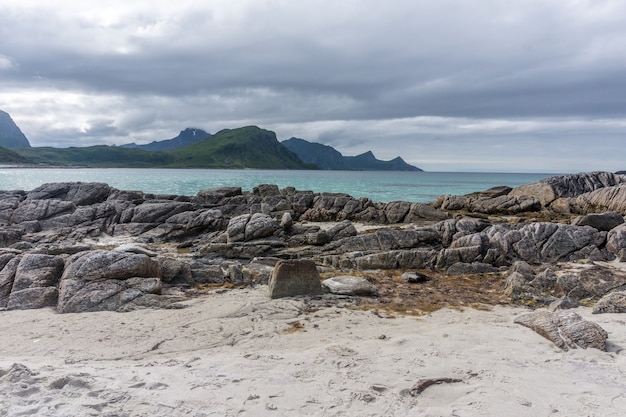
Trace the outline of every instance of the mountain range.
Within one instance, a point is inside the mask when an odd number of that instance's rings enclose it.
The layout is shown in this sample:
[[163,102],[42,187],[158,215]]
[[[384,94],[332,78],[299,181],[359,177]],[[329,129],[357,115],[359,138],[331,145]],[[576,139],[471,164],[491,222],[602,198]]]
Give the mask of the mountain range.
[[332,147],[294,138],[279,143],[274,132],[254,126],[248,126],[235,129],[225,129],[213,135],[201,129],[187,128],[174,138],[141,145],[131,143],[119,146],[100,145],[96,146],[62,148],[44,147],[31,147],[28,140],[6,112],[0,112],[0,163],[66,166],[107,167],[156,167],[179,168],[217,168],[298,169],[367,170],[387,170],[422,171],[398,157],[390,161],[377,160],[371,151],[355,156],[344,156]]
[[386,161],[378,160],[371,151],[355,156],[344,156],[338,151],[331,146],[310,142],[303,139],[293,137],[281,143],[297,155],[305,162],[315,165],[321,169],[328,170],[377,170],[400,171],[423,171],[415,166],[407,164],[400,156],[390,161]]

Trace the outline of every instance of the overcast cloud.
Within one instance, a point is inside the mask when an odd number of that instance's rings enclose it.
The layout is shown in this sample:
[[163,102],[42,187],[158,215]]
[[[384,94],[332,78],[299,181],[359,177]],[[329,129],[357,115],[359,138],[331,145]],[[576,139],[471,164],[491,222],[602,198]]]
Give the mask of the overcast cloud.
[[503,171],[570,172],[626,169],[626,2],[619,0],[385,0],[248,0],[54,1],[0,2],[0,109],[9,112],[34,146],[80,146],[98,144],[144,143],[174,137],[185,127],[198,127],[211,132],[253,124],[275,131],[280,141],[293,136],[334,146],[346,156],[372,150],[381,160],[399,156],[428,171]]

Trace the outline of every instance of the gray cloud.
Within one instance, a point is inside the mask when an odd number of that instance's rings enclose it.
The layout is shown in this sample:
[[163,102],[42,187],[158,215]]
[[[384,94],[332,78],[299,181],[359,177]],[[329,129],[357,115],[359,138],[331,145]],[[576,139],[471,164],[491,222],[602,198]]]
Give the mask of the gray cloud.
[[625,28],[626,4],[618,0],[588,2],[531,0],[504,2],[495,0],[457,1],[317,1],[313,2],[196,0],[129,2],[61,1],[43,6],[34,0],[22,0],[19,5],[0,5],[0,108],[10,113],[35,146],[71,146],[107,143],[146,142],[173,137],[188,125],[212,131],[253,123],[276,131],[280,139],[296,136],[329,144],[347,155],[370,150],[383,159],[398,155],[428,170],[540,170],[564,172],[594,169],[624,169],[621,141],[626,127]]

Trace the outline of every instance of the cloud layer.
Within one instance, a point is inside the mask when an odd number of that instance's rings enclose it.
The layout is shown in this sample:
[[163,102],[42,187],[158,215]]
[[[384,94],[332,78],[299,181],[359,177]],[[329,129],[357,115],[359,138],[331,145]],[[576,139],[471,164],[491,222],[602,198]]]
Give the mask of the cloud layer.
[[523,171],[566,172],[626,169],[623,141],[626,131],[626,27],[626,3],[619,1],[520,0],[430,1],[323,0],[153,1],[59,1],[41,6],[37,0],[23,0],[18,4],[0,5],[0,108],[10,113],[34,146],[74,146],[152,141],[170,138],[186,127],[199,127],[211,132],[251,124],[274,130],[281,140],[294,136],[331,145],[348,156],[370,150],[383,160],[399,155],[424,169],[446,171]]

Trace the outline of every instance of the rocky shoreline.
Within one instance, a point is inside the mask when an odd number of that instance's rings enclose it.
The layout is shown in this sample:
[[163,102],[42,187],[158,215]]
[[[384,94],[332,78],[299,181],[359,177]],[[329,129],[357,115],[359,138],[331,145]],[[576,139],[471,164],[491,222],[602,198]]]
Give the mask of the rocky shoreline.
[[[0,308],[9,310],[53,307],[60,313],[112,310],[126,311],[141,307],[169,307],[206,287],[267,284],[276,263],[281,260],[312,260],[323,275],[360,275],[382,288],[405,288],[410,279],[392,279],[404,273],[418,273],[426,277],[474,276],[499,279],[501,290],[496,299],[544,307],[560,299],[592,306],[598,302],[597,312],[622,311],[626,277],[622,265],[626,258],[626,177],[602,171],[553,177],[515,188],[499,187],[465,196],[441,196],[431,204],[403,202],[379,203],[343,194],[316,193],[266,184],[255,187],[252,193],[231,187],[200,191],[196,196],[158,195],[113,188],[103,183],[49,183],[30,191],[0,191]],[[391,297],[380,297],[376,302],[382,305],[392,303]]]
[[588,415],[621,416],[626,405],[624,315],[626,308],[625,177],[598,172],[556,177],[514,189],[501,187],[465,196],[442,196],[429,205],[404,202],[378,203],[341,194],[321,194],[261,184],[248,194],[237,188],[205,190],[192,197],[148,194],[91,183],[46,184],[32,191],[0,191],[0,357],[0,416],[27,415],[67,416],[72,415],[148,416],[273,415]]

